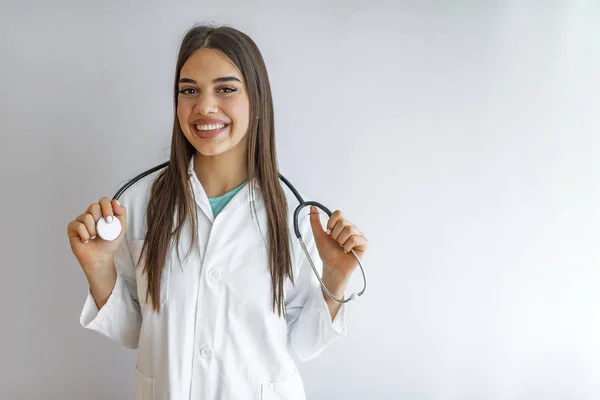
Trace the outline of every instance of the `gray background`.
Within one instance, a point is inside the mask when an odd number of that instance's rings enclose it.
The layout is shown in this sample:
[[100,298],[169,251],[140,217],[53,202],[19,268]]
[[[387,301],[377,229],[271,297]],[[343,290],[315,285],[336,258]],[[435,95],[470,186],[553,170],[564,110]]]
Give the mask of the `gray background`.
[[308,196],[344,213],[370,238],[371,246],[365,260],[369,281],[368,292],[348,310],[348,334],[314,360],[300,365],[309,399],[600,399],[600,159],[600,77],[600,3],[596,1],[336,1],[323,2],[43,1],[3,2],[0,7],[0,156],[2,228],[2,253],[0,355],[0,399],[123,399],[132,396],[135,353],[79,326],[79,316],[88,286],[69,247],[66,224],[102,196],[111,196],[126,179],[167,159],[172,120],[172,84],[177,47],[185,30],[201,20],[230,24],[253,36],[265,56],[274,92],[279,159],[282,172]]

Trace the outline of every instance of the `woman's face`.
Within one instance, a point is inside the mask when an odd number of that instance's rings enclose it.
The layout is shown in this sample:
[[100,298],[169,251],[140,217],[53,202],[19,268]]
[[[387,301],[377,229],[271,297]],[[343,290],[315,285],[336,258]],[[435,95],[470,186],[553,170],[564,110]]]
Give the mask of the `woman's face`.
[[249,123],[250,104],[245,82],[241,73],[231,61],[220,51],[208,49],[201,49],[194,52],[187,60],[182,67],[178,84],[178,98],[177,115],[180,126],[187,139],[199,153],[205,156],[215,156],[229,151],[237,147],[241,154],[245,154],[246,135]]

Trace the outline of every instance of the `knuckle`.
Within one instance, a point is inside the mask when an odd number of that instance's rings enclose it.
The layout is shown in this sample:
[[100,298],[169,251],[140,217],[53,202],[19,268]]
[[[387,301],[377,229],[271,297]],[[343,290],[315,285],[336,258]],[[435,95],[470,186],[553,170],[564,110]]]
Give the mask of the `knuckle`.
[[99,204],[100,209],[104,210],[113,207],[111,207],[109,199],[105,197],[104,197],[100,199]]
[[85,222],[87,222],[93,225],[95,223],[95,219],[93,215],[89,213],[86,213],[84,216]]
[[88,235],[87,228],[86,230],[85,225],[81,224],[78,227],[77,231],[81,237],[85,239]]

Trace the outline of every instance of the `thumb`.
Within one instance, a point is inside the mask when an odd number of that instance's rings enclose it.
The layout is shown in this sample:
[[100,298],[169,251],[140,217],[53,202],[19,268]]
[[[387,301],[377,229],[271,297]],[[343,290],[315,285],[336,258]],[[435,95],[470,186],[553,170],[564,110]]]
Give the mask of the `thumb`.
[[310,220],[313,233],[316,241],[317,241],[327,234],[323,228],[320,219],[320,215],[318,209],[314,206],[310,206]]
[[123,226],[125,226],[126,218],[126,211],[125,207],[121,206],[117,200],[112,200],[111,203],[113,209],[114,215],[118,218],[122,225]]

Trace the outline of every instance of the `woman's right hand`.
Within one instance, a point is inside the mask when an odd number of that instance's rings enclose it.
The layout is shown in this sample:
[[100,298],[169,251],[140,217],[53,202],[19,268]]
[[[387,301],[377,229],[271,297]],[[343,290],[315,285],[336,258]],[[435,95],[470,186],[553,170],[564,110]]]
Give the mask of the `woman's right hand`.
[[[117,200],[111,200],[103,196],[98,203],[91,204],[84,213],[80,215],[74,220],[69,222],[67,229],[69,239],[72,251],[85,273],[92,272],[96,270],[112,267],[114,260],[114,255],[121,241],[125,235],[126,225],[126,209],[119,204]],[[106,241],[97,236],[96,227],[96,223],[102,217],[107,221],[111,218],[118,218],[122,226],[122,231],[118,238],[113,241]]]

